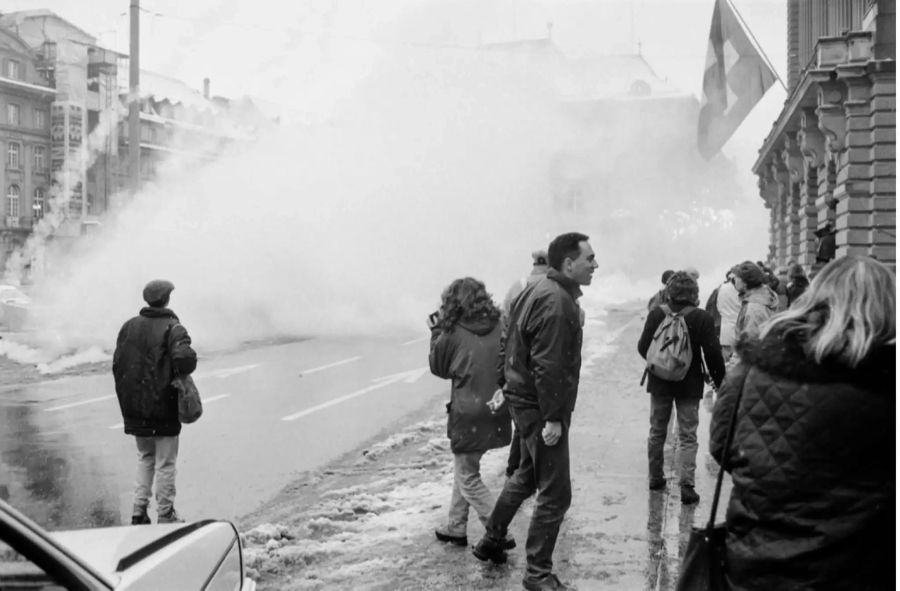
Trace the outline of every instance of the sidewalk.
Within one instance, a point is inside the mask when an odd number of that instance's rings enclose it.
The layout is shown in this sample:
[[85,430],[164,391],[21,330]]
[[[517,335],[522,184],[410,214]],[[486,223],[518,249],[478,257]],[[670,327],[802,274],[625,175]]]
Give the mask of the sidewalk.
[[[347,456],[325,470],[311,474],[241,521],[248,566],[262,589],[326,589],[421,590],[520,589],[525,560],[524,543],[533,503],[528,500],[509,529],[520,546],[511,551],[508,564],[497,566],[475,560],[470,550],[435,541],[432,528],[444,522],[451,489],[451,463],[442,406],[360,452]],[[581,385],[571,433],[573,501],[562,528],[554,557],[556,571],[562,580],[576,584],[579,590],[672,590],[690,527],[708,519],[717,466],[707,454],[710,401],[702,402],[696,489],[701,496],[699,505],[683,507],[672,471],[673,445],[666,445],[668,490],[651,493],[647,487],[646,439],[649,416],[649,396],[638,384],[644,367],[635,347],[643,324],[642,309],[616,310],[586,326]],[[482,464],[483,479],[495,495],[502,486],[507,449],[487,453]],[[484,531],[474,515],[470,515],[469,544],[474,544]]]

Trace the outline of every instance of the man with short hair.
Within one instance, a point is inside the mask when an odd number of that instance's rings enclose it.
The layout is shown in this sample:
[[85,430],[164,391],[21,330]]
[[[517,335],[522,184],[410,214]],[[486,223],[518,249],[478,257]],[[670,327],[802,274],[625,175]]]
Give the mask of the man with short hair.
[[187,376],[195,370],[198,358],[191,346],[191,339],[174,312],[167,307],[174,284],[165,280],[152,280],[143,289],[143,298],[148,305],[121,327],[113,357],[113,370],[116,391],[123,419],[125,433],[135,437],[138,453],[138,464],[133,502],[132,525],[150,524],[147,512],[154,475],[156,479],[157,518],[159,523],[183,522],[174,509],[176,464],[181,424],[179,420],[177,392],[171,383],[176,376]]
[[577,301],[581,294],[580,286],[589,285],[594,271],[598,266],[587,235],[568,232],[553,239],[548,250],[549,270],[546,277],[527,287],[512,304],[507,332],[503,341],[504,362],[499,381],[520,437],[521,458],[519,467],[506,482],[486,526],[486,534],[472,550],[477,559],[503,563],[507,557],[503,545],[509,525],[523,501],[538,491],[526,544],[527,565],[522,587],[529,591],[568,589],[552,572],[552,557],[561,524],[571,501],[568,438],[572,413],[576,402],[581,362],[582,331],[580,308]]

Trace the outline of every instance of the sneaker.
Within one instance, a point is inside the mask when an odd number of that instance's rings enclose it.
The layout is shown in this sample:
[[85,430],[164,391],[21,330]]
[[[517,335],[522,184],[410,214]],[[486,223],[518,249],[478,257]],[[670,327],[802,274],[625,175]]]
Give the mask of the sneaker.
[[440,542],[451,543],[455,545],[464,547],[468,545],[468,541],[466,535],[459,536],[450,534],[448,531],[442,528],[436,528],[434,531],[436,537]]
[[666,478],[651,478],[649,482],[649,489],[655,491],[663,490],[666,486]]
[[689,485],[681,485],[681,500],[682,504],[687,505],[698,503],[700,498],[694,489],[694,487]]
[[550,574],[536,582],[525,580],[523,580],[523,588],[527,591],[575,591],[575,587],[564,583],[554,574]]
[[151,524],[151,521],[147,513],[146,508],[144,508],[133,513],[131,521],[131,525],[142,525]]
[[157,523],[162,524],[181,523],[185,523],[184,519],[179,516],[173,507],[169,512],[158,515]]
[[503,545],[506,541],[498,543],[485,536],[474,546],[472,550],[475,557],[482,561],[489,560],[496,564],[504,564],[507,560],[507,555],[504,549]]

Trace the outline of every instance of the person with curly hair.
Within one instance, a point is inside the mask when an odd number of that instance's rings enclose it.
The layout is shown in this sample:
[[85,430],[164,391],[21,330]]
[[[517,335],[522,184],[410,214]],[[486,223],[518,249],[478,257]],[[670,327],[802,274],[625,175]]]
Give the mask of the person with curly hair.
[[[824,266],[802,298],[763,325],[758,337],[738,342],[739,363],[729,371],[712,415],[710,453],[732,474],[733,487],[726,515],[727,531],[725,568],[731,589],[895,589],[895,500],[896,358],[895,275],[888,267],[868,257],[846,256]],[[725,450],[728,427],[734,419],[732,446]]]
[[[495,391],[497,379],[496,370],[500,354],[501,311],[494,303],[482,282],[469,276],[454,280],[442,293],[440,309],[429,317],[428,325],[431,330],[429,361],[431,372],[438,377],[451,380],[451,399],[447,406],[448,419],[447,432],[454,460],[454,479],[447,525],[434,529],[437,540],[463,546],[468,546],[467,531],[469,508],[474,509],[480,521],[486,525],[494,505],[494,497],[481,479],[480,461],[486,451],[510,445],[511,436],[510,417],[505,407],[494,411],[488,404]],[[510,549],[516,544],[508,538],[504,545]]]

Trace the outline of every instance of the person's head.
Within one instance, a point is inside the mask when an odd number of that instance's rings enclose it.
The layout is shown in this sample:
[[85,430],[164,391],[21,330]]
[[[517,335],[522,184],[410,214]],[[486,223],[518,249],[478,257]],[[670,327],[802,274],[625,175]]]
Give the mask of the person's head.
[[162,308],[168,305],[171,293],[174,288],[174,284],[167,280],[156,279],[149,282],[145,285],[142,295],[144,300],[149,306]]
[[494,303],[483,282],[471,277],[465,277],[453,281],[442,293],[439,326],[447,331],[461,321],[469,321],[484,318],[495,320],[499,318],[501,312]]
[[788,272],[788,276],[789,280],[794,280],[802,278],[805,279],[806,275],[803,266],[799,264],[794,264],[789,268]]
[[694,267],[686,267],[682,270],[689,275],[696,281],[699,279],[700,274],[698,270]]
[[688,273],[684,271],[678,271],[673,274],[667,283],[666,290],[666,294],[669,301],[676,304],[695,305],[699,298],[699,289],[696,280]]
[[546,269],[548,265],[548,256],[547,251],[543,249],[532,251],[533,267]]
[[832,357],[848,367],[855,367],[876,348],[895,341],[895,302],[896,282],[894,274],[888,267],[869,257],[848,256],[832,261],[821,269],[803,296],[788,310],[772,318],[760,331],[763,337],[778,326],[805,335],[805,348],[807,355],[818,363]]
[[675,271],[670,269],[664,271],[661,276],[661,281],[664,286],[666,285],[669,279],[673,275]]
[[738,291],[742,293],[760,286],[767,282],[767,277],[761,268],[756,264],[750,261],[745,261],[732,269],[735,279],[734,284]]
[[591,283],[593,271],[598,267],[595,258],[595,254],[588,241],[589,237],[581,233],[573,232],[557,236],[550,244],[548,250],[548,260],[550,267],[562,273],[563,275],[581,285],[587,285]]

